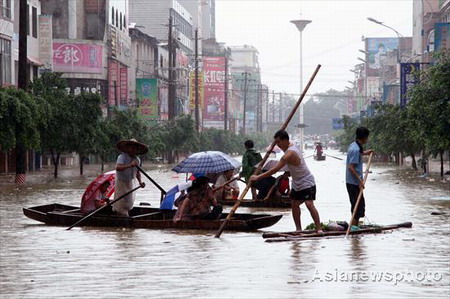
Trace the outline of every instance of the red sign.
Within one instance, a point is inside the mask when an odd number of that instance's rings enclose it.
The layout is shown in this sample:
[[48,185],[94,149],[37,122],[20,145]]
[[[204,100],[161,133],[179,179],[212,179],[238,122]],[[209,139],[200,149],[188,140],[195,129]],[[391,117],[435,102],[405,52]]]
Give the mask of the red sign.
[[102,73],[102,59],[103,49],[101,45],[88,44],[53,42],[53,70],[56,72],[65,72],[88,73]]
[[109,60],[108,74],[109,88],[108,97],[108,101],[109,105],[127,105],[128,101],[128,68],[119,62],[113,60]]
[[220,121],[224,121],[224,111],[225,77],[225,57],[204,57],[203,61],[204,79],[204,95],[203,118],[205,120]]

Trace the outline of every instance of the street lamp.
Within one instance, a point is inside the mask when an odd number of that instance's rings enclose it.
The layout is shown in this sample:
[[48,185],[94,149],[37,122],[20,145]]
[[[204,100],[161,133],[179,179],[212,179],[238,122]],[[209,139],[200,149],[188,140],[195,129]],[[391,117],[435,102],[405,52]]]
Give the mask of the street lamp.
[[[303,91],[303,61],[302,40],[302,33],[306,26],[307,25],[313,21],[309,20],[291,20],[293,21],[289,21],[294,24],[298,30],[300,34],[300,93],[304,92]],[[304,119],[304,117],[303,104],[300,105],[299,119],[299,123],[303,125]],[[303,151],[304,139],[304,128],[300,128],[300,142],[301,148]]]
[[367,20],[374,23],[390,29],[395,32],[398,38],[398,42],[397,57],[397,62],[400,63],[401,61],[401,54],[400,56],[401,48],[401,37],[403,37],[403,35],[393,28],[389,26],[384,24],[384,22],[379,21],[371,17],[368,17]]

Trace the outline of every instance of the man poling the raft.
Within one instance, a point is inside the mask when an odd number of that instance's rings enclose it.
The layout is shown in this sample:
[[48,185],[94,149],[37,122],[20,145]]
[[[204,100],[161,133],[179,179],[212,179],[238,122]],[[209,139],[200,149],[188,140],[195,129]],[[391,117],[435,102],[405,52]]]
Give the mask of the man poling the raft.
[[315,224],[317,233],[322,233],[322,232],[319,214],[314,205],[314,201],[316,198],[316,186],[314,177],[309,170],[305,162],[299,149],[289,140],[289,136],[287,132],[283,130],[279,130],[274,136],[275,141],[277,145],[285,154],[275,166],[266,172],[259,175],[254,175],[250,177],[250,182],[254,183],[274,174],[287,165],[292,179],[292,189],[290,193],[290,197],[292,206],[292,213],[296,228],[297,231],[301,231],[300,209],[300,205],[304,203],[308,209]]

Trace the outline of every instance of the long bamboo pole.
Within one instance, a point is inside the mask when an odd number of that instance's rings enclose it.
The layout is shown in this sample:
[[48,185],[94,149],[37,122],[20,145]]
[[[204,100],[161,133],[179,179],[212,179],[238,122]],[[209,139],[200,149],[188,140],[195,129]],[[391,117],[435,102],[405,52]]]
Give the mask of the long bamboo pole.
[[[286,129],[305,96],[308,90],[315,78],[321,66],[319,63],[316,68],[309,81],[298,100],[296,104],[293,108],[288,117],[285,121],[281,128],[282,131]],[[251,182],[248,182],[245,188],[241,194],[233,207],[230,211],[227,217],[222,223],[218,231],[216,232],[215,237],[218,238],[220,237],[228,222],[232,217],[244,198],[247,193],[251,187]],[[260,173],[263,166],[266,162],[274,148],[277,142],[273,141],[269,149],[266,153],[262,161],[254,173],[256,175]]]
[[[352,223],[358,210],[359,205],[363,194],[364,188],[360,188],[360,189],[355,206],[346,232],[345,236],[346,238],[349,234],[351,229]],[[368,176],[370,167],[372,162],[373,153],[371,153],[369,157],[368,163],[366,169],[363,181],[365,186]]]

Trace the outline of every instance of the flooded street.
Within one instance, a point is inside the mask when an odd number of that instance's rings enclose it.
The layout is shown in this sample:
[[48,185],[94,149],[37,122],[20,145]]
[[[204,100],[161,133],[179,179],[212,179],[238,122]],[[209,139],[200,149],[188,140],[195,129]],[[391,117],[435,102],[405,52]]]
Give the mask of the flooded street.
[[[220,239],[213,238],[213,232],[194,231],[99,228],[75,228],[68,232],[62,227],[50,227],[27,218],[22,213],[23,207],[54,203],[78,205],[85,188],[93,177],[48,184],[31,184],[20,188],[10,185],[0,187],[1,254],[0,293],[3,298],[30,298],[49,297],[118,298],[197,297],[252,298],[283,297],[287,298],[312,297],[364,298],[411,297],[448,298],[450,290],[450,199],[449,183],[418,184],[419,180],[396,176],[393,166],[375,164],[369,177],[365,193],[367,222],[379,224],[391,224],[411,221],[414,227],[381,234],[371,234],[347,239],[339,238],[277,243],[265,243],[260,232],[248,233],[224,233]],[[329,158],[323,162],[306,159],[316,181],[318,190],[316,206],[324,223],[330,220],[350,220],[350,207],[344,180],[345,161]],[[287,231],[295,229],[289,210],[239,208],[238,212],[282,214],[281,222],[263,231]],[[153,170],[149,172],[166,190],[184,179],[184,174],[177,178],[170,171]],[[137,192],[137,202],[149,202],[154,207],[158,206],[160,194],[146,179],[147,188]],[[302,206],[302,223],[304,227],[313,221],[306,208]],[[351,274],[364,272],[370,277],[351,282]],[[337,152],[329,151],[332,155],[344,157]],[[384,275],[379,280],[371,274]],[[438,211],[441,215],[430,215]]]

